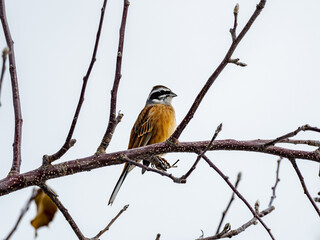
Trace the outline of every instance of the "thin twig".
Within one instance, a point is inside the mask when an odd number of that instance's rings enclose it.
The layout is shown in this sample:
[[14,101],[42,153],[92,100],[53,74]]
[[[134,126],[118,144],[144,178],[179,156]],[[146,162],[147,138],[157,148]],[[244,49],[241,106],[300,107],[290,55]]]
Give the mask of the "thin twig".
[[5,0],[1,0],[0,5],[0,16],[3,29],[6,40],[7,45],[9,49],[9,68],[11,79],[12,91],[14,111],[15,121],[14,143],[13,144],[13,160],[11,169],[9,175],[15,175],[20,173],[21,161],[21,148],[22,126],[22,122],[23,122],[22,118],[20,98],[19,94],[18,81],[16,69],[15,56],[14,47],[14,43],[12,39],[9,27],[7,20],[5,6]]
[[126,156],[122,156],[123,163],[124,162],[126,162],[141,168],[142,169],[160,174],[160,175],[165,176],[173,180],[173,182],[178,183],[186,183],[186,180],[184,179],[179,178],[175,177],[171,174],[168,173],[164,171],[149,167],[136,161],[130,159]]
[[[217,235],[220,231],[220,229],[224,220],[225,217],[228,211],[229,210],[232,203],[235,198],[235,192],[233,192],[230,200],[225,210],[223,211],[221,219],[216,232]],[[240,171],[237,176],[237,179],[234,186],[237,190],[237,188],[239,183],[241,179],[242,174],[241,173]]]
[[282,159],[283,158],[281,158],[277,160],[276,178],[276,180],[274,186],[270,189],[272,189],[272,195],[270,199],[270,201],[268,207],[271,207],[273,202],[276,197],[276,188],[280,180],[279,175],[280,164]]
[[96,60],[96,56],[99,44],[104,17],[107,0],[104,0],[101,10],[100,20],[99,23],[98,30],[96,35],[96,39],[91,60],[86,74],[83,78],[83,82],[81,91],[78,103],[68,134],[66,140],[64,144],[57,152],[50,156],[46,155],[43,156],[43,163],[44,165],[49,164],[56,160],[60,158],[72,147],[76,140],[72,139],[72,138],[77,122],[84,99],[87,84],[93,67]]
[[198,163],[202,157],[209,149],[212,145],[213,141],[214,141],[222,129],[222,123],[220,123],[216,129],[216,130],[211,140],[205,149],[198,155],[196,160],[192,166],[187,173],[180,177],[181,181],[182,179],[186,180],[196,168],[196,167]]
[[[199,238],[195,240],[213,240],[225,238],[232,238],[232,237],[237,235],[244,231],[249,227],[252,225],[255,225],[257,220],[254,216],[253,218],[248,221],[238,228],[233,230],[230,230],[230,225],[228,224],[226,224],[224,230],[216,235],[204,238]],[[260,218],[261,218],[267,215],[273,211],[275,209],[274,206],[272,206],[258,213]]]
[[129,204],[128,204],[124,206],[119,212],[109,223],[106,227],[102,230],[94,237],[92,238],[94,239],[98,239],[103,234],[107,231],[108,231],[111,226],[119,217],[124,211],[126,211],[129,206]]
[[8,235],[4,240],[9,240],[13,234],[16,230],[19,224],[23,217],[29,209],[31,203],[34,199],[36,195],[37,192],[35,188],[32,191],[32,193],[26,204],[23,209],[22,209],[20,214],[18,218],[16,223],[13,228]]
[[289,139],[284,139],[279,142],[280,143],[286,143],[298,145],[299,144],[312,146],[316,147],[320,147],[320,141],[316,140],[305,140]]
[[239,9],[239,5],[238,2],[234,8],[233,15],[234,13],[234,24],[233,28],[230,29],[230,32],[232,37],[232,41],[235,41],[236,39],[236,32],[237,24],[238,26],[237,20]]
[[120,80],[122,76],[121,72],[123,52],[126,23],[128,10],[130,4],[128,0],[124,0],[123,11],[120,29],[119,34],[119,39],[117,57],[115,75],[113,86],[111,93],[110,110],[109,121],[107,129],[99,146],[96,153],[99,154],[105,153],[105,151],[108,146],[110,142],[115,129],[117,125],[121,120],[123,114],[119,113],[117,117],[116,116],[117,93]]
[[2,52],[2,67],[0,79],[0,107],[1,105],[1,92],[2,86],[4,75],[6,69],[6,65],[5,67],[6,63],[7,56],[9,53],[9,48],[7,47],[5,47]]
[[49,188],[46,184],[40,184],[39,186],[44,192],[44,193],[48,195],[52,201],[53,201],[60,211],[64,216],[79,239],[82,240],[87,240],[86,236],[85,238],[84,236],[75,222],[71,216],[68,211],[60,201],[58,198],[58,197],[54,192],[54,191]]
[[175,131],[170,138],[170,141],[174,143],[180,136],[182,132],[191,120],[193,117],[201,102],[211,86],[229,62],[235,50],[238,45],[250,28],[255,20],[261,12],[265,5],[266,0],[260,0],[259,4],[256,7],[256,9],[251,17],[240,33],[232,43],[227,53],[222,61],[213,73],[209,78],[206,83],[197,96],[194,102],[186,115]]
[[248,65],[247,64],[239,61],[241,60],[238,58],[234,59],[229,59],[229,63],[232,63],[238,66],[244,67]]
[[296,163],[296,160],[294,158],[290,158],[292,159],[289,159],[299,178],[301,184],[303,188],[304,192],[312,205],[318,214],[320,218],[320,211],[316,204],[313,200],[308,190],[304,181],[304,179],[301,172],[300,171]]
[[285,140],[291,137],[292,137],[296,136],[299,132],[304,131],[311,131],[320,132],[320,129],[316,128],[317,127],[312,127],[307,124],[300,127],[299,127],[295,130],[277,138],[269,142],[265,143],[262,147],[267,148],[267,147],[275,145],[275,144]]
[[203,158],[209,165],[211,167],[221,176],[233,191],[243,202],[246,205],[253,215],[262,225],[266,230],[271,238],[272,239],[274,240],[275,239],[271,232],[271,229],[267,227],[267,226],[264,222],[258,215],[248,202],[232,184],[229,180],[228,177],[225,176],[219,168],[214,165],[206,155],[203,155]]

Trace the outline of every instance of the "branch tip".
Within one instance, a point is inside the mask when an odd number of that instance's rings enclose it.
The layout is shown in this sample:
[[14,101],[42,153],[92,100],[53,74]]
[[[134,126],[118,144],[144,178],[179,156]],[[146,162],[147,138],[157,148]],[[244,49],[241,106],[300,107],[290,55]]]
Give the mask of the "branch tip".
[[239,10],[239,4],[237,3],[234,8],[234,9],[233,13],[236,14],[238,14]]

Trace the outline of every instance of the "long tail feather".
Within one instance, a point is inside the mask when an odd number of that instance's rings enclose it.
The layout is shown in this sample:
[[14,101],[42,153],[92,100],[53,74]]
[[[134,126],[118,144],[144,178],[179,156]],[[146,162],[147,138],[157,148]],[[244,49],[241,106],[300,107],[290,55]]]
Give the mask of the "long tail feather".
[[132,168],[133,167],[128,164],[126,164],[125,168],[123,170],[121,175],[120,176],[119,180],[118,180],[112,193],[109,200],[108,205],[112,205],[122,185],[127,175]]

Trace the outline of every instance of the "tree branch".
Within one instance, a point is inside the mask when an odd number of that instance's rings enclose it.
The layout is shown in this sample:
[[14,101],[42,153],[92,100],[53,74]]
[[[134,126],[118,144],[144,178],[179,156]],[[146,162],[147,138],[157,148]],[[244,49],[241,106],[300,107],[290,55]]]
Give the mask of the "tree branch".
[[236,39],[236,29],[238,25],[237,20],[239,9],[239,4],[237,3],[235,7],[233,12],[234,16],[234,24],[233,28],[232,28],[229,30],[231,34],[232,38],[232,41],[235,41]]
[[126,211],[129,206],[129,204],[128,204],[124,206],[120,211],[109,223],[104,229],[99,232],[96,236],[92,238],[92,240],[99,239],[99,237],[107,231],[108,231],[111,226],[119,217],[124,211]]
[[15,58],[14,47],[14,43],[12,39],[9,27],[7,20],[5,6],[5,0],[0,0],[0,16],[3,29],[7,44],[9,48],[9,68],[11,79],[12,91],[13,101],[15,120],[15,130],[14,134],[13,153],[13,160],[11,169],[9,175],[15,175],[20,173],[21,161],[21,145],[22,129],[22,125],[23,119],[22,121],[21,107],[18,84],[18,80],[17,76]]
[[271,229],[267,227],[267,226],[264,222],[259,216],[256,212],[251,206],[248,202],[232,184],[229,180],[228,177],[225,176],[219,168],[214,165],[206,155],[203,155],[203,159],[207,162],[209,166],[213,168],[224,180],[232,190],[243,202],[248,208],[253,215],[262,225],[266,230],[271,238],[272,239],[274,240],[275,239],[271,232]]
[[198,155],[196,160],[188,172],[182,176],[180,177],[181,181],[186,181],[186,180],[196,168],[197,165],[202,157],[209,149],[212,145],[213,142],[216,138],[222,129],[222,123],[220,123],[217,128],[211,140],[205,149],[199,154]]
[[117,58],[116,66],[115,77],[111,94],[110,110],[109,121],[108,126],[100,145],[97,150],[96,154],[103,154],[108,146],[110,142],[117,124],[122,120],[123,114],[119,113],[117,117],[116,116],[116,111],[117,95],[118,87],[120,82],[121,76],[122,78],[121,71],[123,51],[125,32],[126,23],[128,10],[130,4],[128,0],[124,0],[123,11],[121,25],[119,33],[119,38]]
[[189,110],[187,114],[177,128],[170,138],[171,143],[172,142],[176,142],[174,140],[179,138],[182,132],[193,117],[201,102],[211,86],[220,74],[230,61],[231,58],[233,53],[240,42],[252,25],[255,20],[261,12],[265,5],[266,1],[267,0],[260,0],[259,4],[257,5],[256,9],[251,17],[240,33],[232,43],[227,53],[224,58],[220,64],[209,78],[206,83],[197,96],[194,102]]
[[[42,166],[38,168],[25,173],[14,176],[8,176],[0,181],[0,196],[11,193],[11,192],[31,186],[35,185],[46,180],[56,178],[107,166],[121,164],[125,162],[122,156],[126,156],[133,161],[141,159],[147,159],[154,155],[158,155],[173,152],[181,152],[198,153],[204,150],[208,145],[210,141],[201,141],[199,142],[180,142],[173,144],[166,142],[159,143],[138,148],[121,151],[99,155],[94,155],[53,165]],[[229,140],[215,140],[208,151],[217,151],[217,150],[258,152],[286,158],[294,158],[314,161],[320,163],[320,153],[316,151],[305,151],[289,149],[276,146],[271,146],[267,148],[261,148],[266,143],[271,141],[269,140],[240,141],[228,139]]]
[[304,131],[311,131],[320,132],[320,129],[313,127],[312,127],[307,124],[305,125],[304,125],[291,132],[277,138],[263,145],[265,146],[262,147],[266,148],[282,141],[286,140],[291,137],[296,136],[299,132]]
[[84,236],[75,222],[71,216],[68,211],[63,205],[58,198],[58,197],[54,192],[53,190],[49,188],[46,184],[42,184],[42,182],[39,186],[44,192],[44,193],[48,195],[52,201],[53,201],[60,211],[64,216],[77,236],[80,240],[87,240],[86,236],[85,238]]
[[56,160],[60,158],[73,146],[76,141],[76,140],[71,138],[75,129],[80,112],[84,99],[87,84],[93,67],[96,60],[96,56],[99,44],[104,17],[107,0],[104,0],[101,10],[101,12],[98,30],[96,35],[96,39],[90,64],[89,65],[86,75],[83,78],[83,82],[81,91],[79,99],[75,113],[65,142],[64,144],[57,152],[50,156],[46,155],[43,156],[43,164],[49,164]]
[[296,160],[294,158],[290,158],[292,159],[289,159],[299,178],[301,184],[303,188],[304,192],[312,205],[316,211],[320,218],[320,211],[316,204],[313,200],[308,190],[304,181],[304,179],[301,172],[300,171],[296,163]]
[[[225,238],[230,238],[239,234],[244,231],[249,227],[254,224],[256,224],[257,219],[254,216],[253,218],[244,224],[240,227],[234,230],[231,230],[231,226],[228,222],[224,227],[224,229],[220,232],[219,233],[219,228],[215,235],[205,238],[202,237],[201,240],[209,240]],[[270,200],[268,208],[266,209],[261,212],[259,212],[259,202],[257,201],[255,205],[255,211],[261,218],[270,213],[275,209],[274,206],[271,205],[273,201],[275,198],[275,193],[279,180],[280,182],[279,175],[279,171],[281,159],[281,157],[277,162],[276,178],[276,182],[274,186],[272,188],[272,193],[271,200]],[[236,182],[235,188],[237,187],[237,183]],[[220,226],[222,221],[221,221],[219,226]],[[196,240],[200,240],[200,237],[199,239]]]
[[277,160],[276,178],[276,180],[274,186],[270,189],[272,189],[272,195],[270,199],[270,201],[268,207],[271,207],[273,202],[276,197],[276,188],[280,180],[279,175],[280,164],[282,159],[283,158],[281,158]]
[[[230,200],[225,210],[223,211],[221,219],[216,232],[217,235],[220,231],[220,229],[224,220],[225,217],[228,211],[229,210],[232,203],[235,198],[235,192],[233,192]],[[237,188],[239,183],[241,179],[241,175],[242,175],[240,171],[237,176],[237,179],[234,186],[237,190]]]
[[32,195],[31,195],[23,209],[22,209],[17,221],[13,228],[8,235],[4,240],[9,240],[13,234],[16,230],[20,222],[25,214],[29,209],[31,203],[34,199],[36,195],[37,192],[35,188],[32,191]]
[[[254,216],[253,218],[238,228],[233,230],[227,229],[227,231],[226,232],[222,232],[213,236],[205,238],[200,239],[202,240],[211,240],[225,238],[230,238],[239,234],[244,231],[249,227],[252,225],[256,224],[257,219]],[[274,206],[272,206],[258,213],[260,218],[261,218],[272,212],[275,209]],[[198,240],[200,240],[199,238]]]

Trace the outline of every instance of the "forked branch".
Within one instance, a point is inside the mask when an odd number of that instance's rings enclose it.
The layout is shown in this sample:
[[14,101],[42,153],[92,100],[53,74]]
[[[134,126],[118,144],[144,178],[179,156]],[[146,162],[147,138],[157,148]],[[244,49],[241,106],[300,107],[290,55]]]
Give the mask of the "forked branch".
[[110,142],[115,129],[117,125],[121,120],[123,116],[120,112],[116,118],[116,112],[117,94],[118,88],[122,74],[121,76],[121,71],[123,52],[125,32],[128,9],[128,8],[130,4],[128,0],[124,0],[123,12],[122,16],[121,25],[119,33],[119,39],[117,57],[115,76],[113,87],[111,93],[110,110],[109,121],[107,129],[104,135],[100,145],[98,148],[96,153],[99,154],[105,153],[105,151],[108,146]]
[[251,17],[238,36],[233,40],[231,45],[227,53],[222,61],[213,73],[209,78],[206,83],[197,96],[194,102],[188,112],[171,137],[171,142],[175,142],[175,139],[178,139],[185,128],[193,117],[201,102],[211,86],[223,70],[230,62],[232,55],[240,42],[248,31],[264,7],[267,0],[260,0],[259,4],[256,7],[256,9]]
[[86,75],[83,78],[83,82],[81,91],[79,99],[75,113],[65,142],[63,145],[55,154],[51,155],[44,155],[43,158],[43,163],[44,165],[49,164],[56,160],[60,158],[75,144],[76,140],[72,138],[77,122],[84,99],[87,84],[93,67],[96,60],[96,56],[98,49],[101,33],[104,17],[107,1],[108,0],[104,0],[101,10],[99,25],[98,30],[96,35],[96,39],[90,64],[89,65]]

